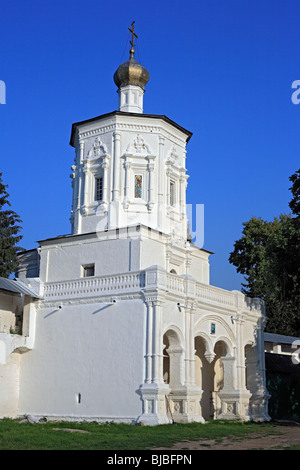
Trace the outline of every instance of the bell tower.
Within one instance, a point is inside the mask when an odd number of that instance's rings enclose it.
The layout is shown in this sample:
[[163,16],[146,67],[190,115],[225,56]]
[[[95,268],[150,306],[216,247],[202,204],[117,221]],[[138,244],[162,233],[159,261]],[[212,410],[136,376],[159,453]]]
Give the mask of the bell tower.
[[87,120],[73,124],[70,144],[75,147],[76,157],[72,167],[73,199],[71,219],[73,234],[98,232],[141,224],[167,234],[171,234],[184,245],[187,238],[186,195],[187,178],[186,171],[186,145],[192,134],[164,115],[147,114],[143,113],[143,98],[145,87],[149,80],[149,72],[134,59],[134,38],[137,38],[133,22],[130,30],[132,36],[129,60],[119,66],[114,75],[114,81],[118,88],[119,102],[119,110]]

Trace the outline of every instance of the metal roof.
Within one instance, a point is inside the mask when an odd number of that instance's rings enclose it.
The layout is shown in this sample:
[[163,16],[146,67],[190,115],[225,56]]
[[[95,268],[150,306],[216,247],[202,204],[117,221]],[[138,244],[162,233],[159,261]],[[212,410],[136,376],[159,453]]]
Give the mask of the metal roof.
[[70,141],[70,145],[74,147],[75,145],[75,137],[76,129],[80,126],[109,117],[116,116],[127,116],[139,118],[143,119],[148,118],[160,119],[166,122],[175,127],[181,131],[186,134],[187,138],[186,142],[188,142],[194,133],[187,130],[166,116],[164,115],[159,115],[139,113],[135,113],[119,111],[114,111],[109,113],[108,113],[92,118],[83,121],[77,122],[72,124],[72,127]]
[[0,290],[10,291],[11,292],[22,293],[31,297],[41,299],[42,297],[33,290],[27,286],[24,282],[20,281],[17,279],[14,280],[1,277],[0,278]]
[[289,336],[277,334],[270,333],[264,332],[264,341],[277,343],[288,344],[292,344],[294,341],[299,340],[300,340],[300,338],[296,337]]

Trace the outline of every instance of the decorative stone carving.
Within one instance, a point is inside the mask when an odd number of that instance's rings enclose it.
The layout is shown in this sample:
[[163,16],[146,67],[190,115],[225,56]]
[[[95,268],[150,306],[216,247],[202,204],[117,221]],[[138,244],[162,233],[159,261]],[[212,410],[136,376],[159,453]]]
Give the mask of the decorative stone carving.
[[142,137],[138,134],[134,142],[129,144],[126,149],[126,153],[129,153],[142,156],[149,155],[153,152],[150,151],[149,145],[147,145]]
[[97,136],[89,152],[88,151],[87,158],[90,159],[95,159],[103,156],[107,154],[107,149],[105,145],[102,142],[99,136]]

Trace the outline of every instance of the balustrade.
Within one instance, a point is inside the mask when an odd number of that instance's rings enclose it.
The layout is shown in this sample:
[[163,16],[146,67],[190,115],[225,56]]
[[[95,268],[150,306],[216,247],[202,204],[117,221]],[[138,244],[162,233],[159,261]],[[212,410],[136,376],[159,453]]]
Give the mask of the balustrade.
[[130,273],[107,276],[88,278],[84,279],[45,283],[44,288],[44,299],[47,300],[58,298],[65,298],[85,296],[91,296],[99,294],[106,294],[112,292],[128,290],[136,290],[144,287],[145,280],[144,279],[144,273],[139,272],[135,273]]
[[[195,287],[193,291],[195,296],[195,301],[213,304],[219,307],[233,309],[235,310],[236,304],[235,293],[213,286],[204,284],[191,279],[161,270],[159,278],[155,269],[150,269],[145,271],[131,272],[107,276],[103,276],[64,281],[50,282],[44,284],[44,299],[49,301],[64,298],[92,297],[97,295],[123,292],[140,292],[148,283],[157,285],[158,290],[162,281],[168,293],[180,296],[189,296],[189,283],[192,282]],[[243,297],[242,308],[248,310],[261,310],[261,305],[260,301],[246,298],[241,295]]]

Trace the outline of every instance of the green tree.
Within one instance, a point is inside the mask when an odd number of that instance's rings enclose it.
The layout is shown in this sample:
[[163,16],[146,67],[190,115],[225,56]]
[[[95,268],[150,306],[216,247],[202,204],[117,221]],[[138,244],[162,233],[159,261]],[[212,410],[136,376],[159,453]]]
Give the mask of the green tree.
[[234,243],[234,250],[230,253],[229,262],[236,266],[238,272],[245,276],[246,283],[241,285],[243,293],[250,297],[258,297],[265,301],[268,320],[266,330],[270,332],[289,335],[300,336],[300,210],[300,170],[289,179],[294,183],[291,189],[293,197],[290,206],[296,216],[284,214],[270,222],[254,217],[243,224],[242,237]]
[[300,336],[300,231],[300,218],[287,217],[282,221],[273,237],[268,242],[266,252],[266,258],[268,261],[268,268],[266,278],[266,302],[267,314],[269,318],[268,330],[278,333],[297,336]]
[[300,169],[299,169],[289,178],[292,183],[293,183],[291,188],[288,188],[291,190],[293,197],[289,204],[290,207],[293,213],[298,216],[300,215]]
[[12,206],[11,205],[8,199],[9,195],[6,190],[7,186],[3,184],[2,173],[0,173],[0,276],[8,278],[10,274],[14,272],[17,266],[17,254],[24,250],[17,245],[22,238],[20,234],[21,228],[20,224],[22,222],[19,216],[13,211],[8,208]]

